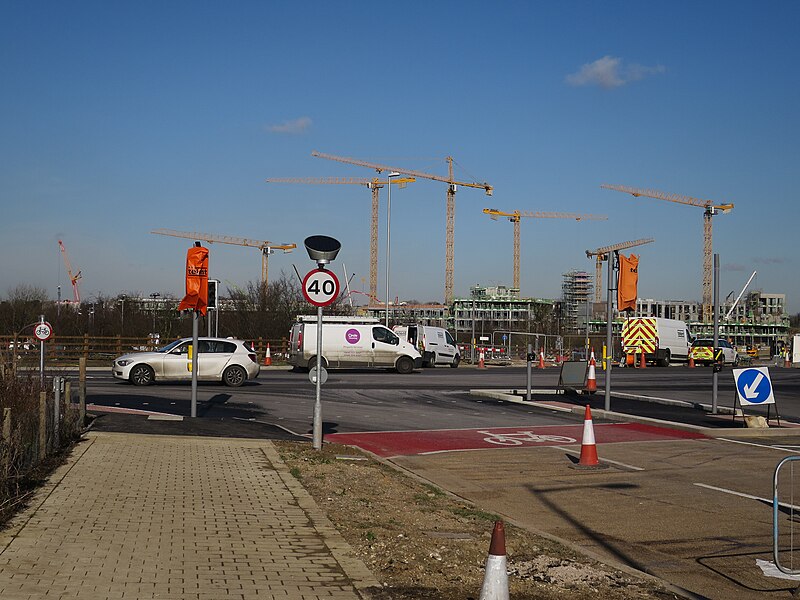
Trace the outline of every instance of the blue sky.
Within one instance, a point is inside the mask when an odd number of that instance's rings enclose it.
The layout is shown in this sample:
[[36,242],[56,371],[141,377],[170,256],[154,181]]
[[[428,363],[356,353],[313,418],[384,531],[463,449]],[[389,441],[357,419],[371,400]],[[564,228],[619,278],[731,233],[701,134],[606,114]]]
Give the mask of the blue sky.
[[[795,250],[800,81],[797,76],[799,4],[795,2],[501,2],[407,2],[390,6],[372,2],[4,2],[0,25],[0,201],[1,296],[20,282],[70,292],[56,241],[63,239],[74,267],[83,270],[82,296],[161,292],[182,295],[184,256],[190,241],[149,234],[155,227],[297,243],[309,235],[326,233],[344,245],[334,268],[353,274],[355,288],[368,287],[370,193],[360,186],[265,184],[266,177],[373,176],[370,170],[311,157],[313,150],[446,175],[445,155],[455,157],[457,179],[492,183],[495,196],[461,187],[456,199],[455,294],[464,297],[472,285],[512,284],[512,224],[483,216],[482,209],[576,212],[609,216],[608,222],[530,219],[522,222],[522,295],[554,298],[560,296],[561,274],[572,269],[594,270],[585,249],[651,236],[657,241],[641,249],[639,293],[648,298],[701,300],[702,209],[599,189],[601,183],[618,183],[736,204],[732,213],[714,218],[714,251],[721,254],[721,297],[741,288],[755,269],[754,289],[787,294],[790,312],[800,311],[800,281]],[[445,184],[420,181],[392,194],[392,297],[441,302],[444,290]],[[261,258],[255,249],[212,245],[210,275],[237,286],[259,278]],[[270,274],[313,267],[303,250],[271,258]],[[385,189],[381,209],[379,290],[384,290]]]

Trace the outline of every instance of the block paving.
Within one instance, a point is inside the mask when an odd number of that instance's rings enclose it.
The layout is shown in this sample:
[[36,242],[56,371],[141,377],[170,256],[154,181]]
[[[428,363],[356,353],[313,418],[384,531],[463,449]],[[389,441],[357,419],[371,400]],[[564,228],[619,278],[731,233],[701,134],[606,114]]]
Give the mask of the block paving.
[[270,441],[103,433],[90,433],[32,501],[0,534],[0,597],[4,600],[30,600],[43,598],[203,600],[294,599],[361,599],[361,590],[379,585],[298,482],[289,473]]

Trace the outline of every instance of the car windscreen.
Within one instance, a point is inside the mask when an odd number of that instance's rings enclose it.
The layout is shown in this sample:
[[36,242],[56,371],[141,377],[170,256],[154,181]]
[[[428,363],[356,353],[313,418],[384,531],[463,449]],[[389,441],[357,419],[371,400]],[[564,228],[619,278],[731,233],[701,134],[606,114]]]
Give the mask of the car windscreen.
[[157,352],[161,352],[164,353],[170,351],[183,341],[181,340],[176,340],[165,346],[156,350]]

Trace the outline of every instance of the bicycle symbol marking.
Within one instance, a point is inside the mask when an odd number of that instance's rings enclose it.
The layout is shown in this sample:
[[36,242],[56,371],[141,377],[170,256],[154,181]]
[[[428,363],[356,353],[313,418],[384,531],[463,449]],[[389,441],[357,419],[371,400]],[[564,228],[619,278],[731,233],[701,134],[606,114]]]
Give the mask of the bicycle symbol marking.
[[523,431],[504,433],[495,433],[488,431],[478,431],[478,433],[485,435],[484,441],[494,444],[508,446],[518,446],[526,443],[539,443],[568,444],[577,443],[576,439],[565,436],[541,434],[536,434],[530,431]]

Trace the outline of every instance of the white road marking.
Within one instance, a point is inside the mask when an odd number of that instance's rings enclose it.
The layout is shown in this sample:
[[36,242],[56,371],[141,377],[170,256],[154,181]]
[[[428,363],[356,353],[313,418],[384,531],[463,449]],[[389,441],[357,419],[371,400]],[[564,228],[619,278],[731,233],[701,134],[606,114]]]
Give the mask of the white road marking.
[[[607,463],[616,465],[636,471],[644,471],[644,468],[631,465],[617,461],[601,458],[600,461],[604,463]],[[576,451],[566,448],[558,446],[550,446],[552,447],[571,454],[580,456],[580,452]]]
[[[774,504],[772,498],[765,498],[728,489],[701,483],[694,483],[694,485],[703,488],[749,499],[764,502],[770,505]],[[793,505],[781,502],[779,502],[779,506],[795,510],[800,510],[800,506]]]
[[798,448],[795,446],[776,446],[743,441],[725,438],[716,438],[719,440],[727,442],[740,444],[745,445],[758,447],[768,449],[778,450],[786,452],[800,453],[800,449],[796,450],[791,448]]

